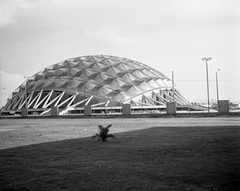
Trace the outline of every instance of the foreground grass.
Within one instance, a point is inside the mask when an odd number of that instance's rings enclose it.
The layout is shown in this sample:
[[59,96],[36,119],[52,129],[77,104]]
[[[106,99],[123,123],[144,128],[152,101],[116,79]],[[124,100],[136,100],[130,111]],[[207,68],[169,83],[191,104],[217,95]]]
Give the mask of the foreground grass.
[[0,190],[232,190],[239,190],[240,186],[239,180],[240,178],[240,127],[235,126],[229,127],[156,127],[149,129],[116,134],[117,139],[111,139],[105,143],[99,143],[95,140],[90,138],[75,139],[20,147],[10,149],[0,150]]

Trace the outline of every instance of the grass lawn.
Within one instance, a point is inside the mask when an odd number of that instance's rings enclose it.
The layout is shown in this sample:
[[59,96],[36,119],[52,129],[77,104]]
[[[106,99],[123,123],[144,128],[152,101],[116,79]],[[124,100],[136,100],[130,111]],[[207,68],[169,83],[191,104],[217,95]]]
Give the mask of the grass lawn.
[[0,150],[0,190],[103,190],[171,190],[230,190],[228,191],[240,190],[240,126],[226,126],[216,127],[212,126],[210,127],[155,127],[148,129],[119,133],[115,134],[117,139],[110,139],[106,142],[100,143],[90,137],[84,138],[74,139],[31,145]]

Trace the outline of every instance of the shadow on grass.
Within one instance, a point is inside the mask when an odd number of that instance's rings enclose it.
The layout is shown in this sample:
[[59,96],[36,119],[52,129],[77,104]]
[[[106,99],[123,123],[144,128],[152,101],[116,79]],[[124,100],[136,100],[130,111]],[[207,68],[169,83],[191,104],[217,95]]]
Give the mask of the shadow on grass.
[[232,190],[238,190],[240,187],[239,181],[240,175],[240,167],[239,157],[240,139],[239,141],[240,130],[239,126],[229,126],[225,127],[157,127],[135,131],[116,134],[117,139],[111,139],[104,143],[99,143],[95,139],[89,138],[74,139],[19,147],[4,150],[0,150],[0,178],[1,182],[0,187],[1,190],[105,190]]

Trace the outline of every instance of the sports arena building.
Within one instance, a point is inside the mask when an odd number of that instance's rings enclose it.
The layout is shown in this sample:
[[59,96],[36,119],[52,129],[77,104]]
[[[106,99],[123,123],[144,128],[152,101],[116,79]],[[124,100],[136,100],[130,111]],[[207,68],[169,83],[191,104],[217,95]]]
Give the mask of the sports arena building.
[[175,85],[173,86],[172,81],[162,73],[144,64],[130,59],[113,56],[101,55],[95,55],[93,56],[84,56],[68,59],[45,68],[30,77],[15,90],[10,95],[6,104],[2,110],[2,114],[21,114],[22,109],[27,107],[29,115],[47,115],[53,107],[59,108],[59,115],[70,114],[83,114],[85,106],[91,106],[92,114],[100,114],[106,111],[117,112],[121,112],[122,105],[127,104],[131,104],[131,110],[135,112],[148,111],[161,111],[166,109],[166,103],[175,101],[180,108],[190,104],[182,95]]

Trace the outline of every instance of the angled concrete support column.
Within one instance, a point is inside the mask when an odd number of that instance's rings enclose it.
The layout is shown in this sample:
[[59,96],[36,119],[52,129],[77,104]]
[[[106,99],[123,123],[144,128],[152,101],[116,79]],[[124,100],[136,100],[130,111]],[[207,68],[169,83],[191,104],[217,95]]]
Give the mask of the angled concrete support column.
[[51,108],[51,116],[54,117],[58,116],[59,113],[58,108],[59,107],[53,106]]
[[123,104],[122,107],[122,111],[123,115],[130,115],[131,113],[131,105],[129,104]]
[[218,103],[218,113],[229,113],[230,108],[229,105],[229,100],[219,100]]
[[26,108],[22,108],[22,114],[21,112],[22,116],[23,117],[27,117],[28,115],[28,109]]
[[84,108],[84,115],[89,116],[92,114],[91,105],[85,105]]
[[167,114],[176,114],[177,106],[176,102],[167,102],[166,107],[167,105]]

